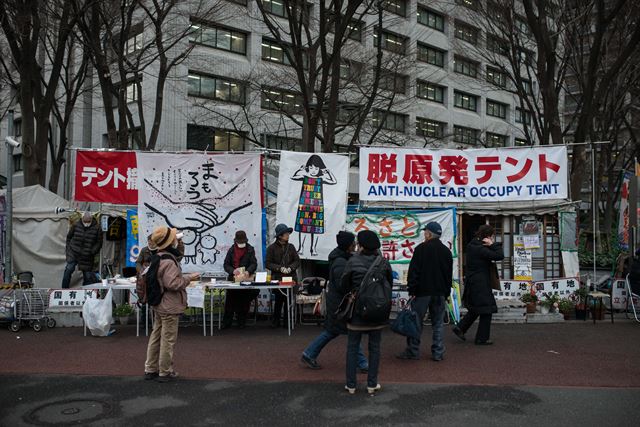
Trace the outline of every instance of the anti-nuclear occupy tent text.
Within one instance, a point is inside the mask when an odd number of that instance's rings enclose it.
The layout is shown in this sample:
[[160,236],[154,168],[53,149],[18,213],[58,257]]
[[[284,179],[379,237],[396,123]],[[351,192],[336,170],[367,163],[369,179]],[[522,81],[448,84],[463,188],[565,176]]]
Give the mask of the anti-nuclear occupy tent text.
[[567,172],[568,168],[566,147],[547,147],[516,149],[480,149],[458,150],[448,149],[436,150],[420,149],[360,148],[359,200],[378,201],[483,202],[564,199],[568,197]]
[[346,216],[346,208],[349,160],[347,156],[332,154],[317,154],[286,152],[281,153],[280,161],[276,218],[276,223],[284,223],[294,229],[289,241],[298,249],[301,259],[326,259],[336,244],[335,236],[343,227]]
[[[455,208],[430,211],[395,211],[361,212],[348,212],[345,229],[356,234],[363,230],[370,230],[376,232],[380,238],[382,246],[381,251],[384,257],[388,259],[393,269],[395,278],[404,282],[406,281],[406,272],[416,246],[424,241],[424,228],[430,221],[436,221],[441,225],[443,232],[441,240],[452,252],[453,256],[457,258],[457,250],[455,234]],[[456,275],[457,269],[454,264],[454,279]]]
[[[232,155],[138,153],[137,160],[139,175],[138,187],[139,191],[138,211],[140,240],[145,240],[156,225],[168,225],[184,231],[185,255],[182,263],[184,272],[203,272],[222,271],[224,259],[233,242],[234,235],[237,230],[245,230],[250,244],[255,248],[258,265],[262,265],[262,211],[261,160],[259,155],[250,154]],[[146,241],[140,241],[141,245],[146,245]]]

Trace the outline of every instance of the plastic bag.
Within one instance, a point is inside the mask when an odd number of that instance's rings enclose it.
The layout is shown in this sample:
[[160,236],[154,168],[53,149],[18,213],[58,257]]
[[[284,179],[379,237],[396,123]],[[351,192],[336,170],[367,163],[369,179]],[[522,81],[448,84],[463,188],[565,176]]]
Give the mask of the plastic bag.
[[112,319],[112,290],[109,289],[104,299],[100,299],[93,293],[87,297],[83,306],[83,317],[86,325],[93,336],[108,336],[111,329]]

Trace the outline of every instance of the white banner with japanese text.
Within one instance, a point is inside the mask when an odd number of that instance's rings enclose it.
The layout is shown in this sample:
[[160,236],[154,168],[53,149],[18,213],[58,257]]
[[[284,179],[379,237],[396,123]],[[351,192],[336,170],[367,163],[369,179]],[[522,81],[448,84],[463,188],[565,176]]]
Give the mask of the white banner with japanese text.
[[568,195],[568,167],[566,147],[543,146],[519,149],[470,149],[466,150],[444,149],[437,150],[393,148],[360,148],[359,188],[360,200],[375,201],[446,202],[486,202],[566,199]]
[[363,230],[372,230],[378,235],[381,241],[381,251],[384,257],[389,260],[394,272],[394,279],[406,284],[406,275],[415,247],[424,241],[424,228],[429,222],[436,221],[441,225],[443,232],[441,240],[452,252],[454,259],[454,280],[458,270],[457,263],[456,223],[455,209],[449,208],[440,210],[426,211],[388,211],[366,212],[348,212],[345,229],[356,234]]
[[342,229],[345,222],[348,191],[349,158],[343,155],[298,153],[283,151],[280,158],[276,223],[283,223],[294,229],[289,241],[298,249],[301,258],[308,259],[327,260],[329,254],[336,246],[336,234]]
[[262,266],[262,201],[261,158],[259,154],[226,155],[193,153],[187,154],[141,153],[137,154],[139,177],[138,186],[139,190],[138,211],[140,245],[146,247],[146,238],[156,226],[172,226],[184,232],[185,255],[182,263],[184,272],[222,272],[224,259],[232,244],[236,230],[244,230],[249,238],[249,243],[255,248],[258,265]]

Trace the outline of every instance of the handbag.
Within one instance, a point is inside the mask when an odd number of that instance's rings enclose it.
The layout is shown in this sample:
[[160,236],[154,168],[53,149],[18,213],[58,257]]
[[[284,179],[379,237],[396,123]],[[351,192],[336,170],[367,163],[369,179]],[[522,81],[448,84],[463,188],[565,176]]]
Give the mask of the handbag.
[[495,290],[501,291],[501,287],[500,280],[497,267],[496,264],[492,263],[492,265],[490,269],[490,284],[492,289]]
[[320,297],[316,302],[314,306],[313,313],[316,316],[321,317],[325,317],[326,315],[326,290],[323,289],[320,295]]
[[420,324],[421,320],[417,312],[412,309],[410,304],[407,304],[407,306],[399,312],[395,320],[391,324],[391,330],[394,332],[404,336],[416,339],[420,339],[421,333]]
[[357,289],[356,289],[346,294],[343,298],[335,313],[335,316],[338,321],[347,322],[352,318],[353,313],[355,305],[357,294]]

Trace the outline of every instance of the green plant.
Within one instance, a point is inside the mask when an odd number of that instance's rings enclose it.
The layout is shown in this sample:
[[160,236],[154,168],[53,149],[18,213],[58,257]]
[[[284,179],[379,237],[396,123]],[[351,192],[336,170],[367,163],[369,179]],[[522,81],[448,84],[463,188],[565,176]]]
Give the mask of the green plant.
[[127,304],[123,304],[116,306],[116,307],[113,312],[114,316],[117,317],[125,317],[129,316],[134,313],[134,309],[131,305]]
[[536,294],[535,293],[531,293],[527,292],[529,293],[524,293],[520,298],[521,301],[526,304],[532,303],[536,303],[538,300],[538,298]]
[[588,290],[587,287],[581,284],[577,290],[572,294],[570,298],[573,299],[576,305],[582,305],[586,304],[586,299],[588,294]]
[[574,302],[567,298],[563,298],[558,302],[559,308],[560,311],[564,313],[570,313],[573,309],[575,305]]
[[544,293],[543,296],[543,300],[541,301],[541,305],[550,308],[554,306],[558,307],[560,299],[560,298],[557,294],[549,293]]

